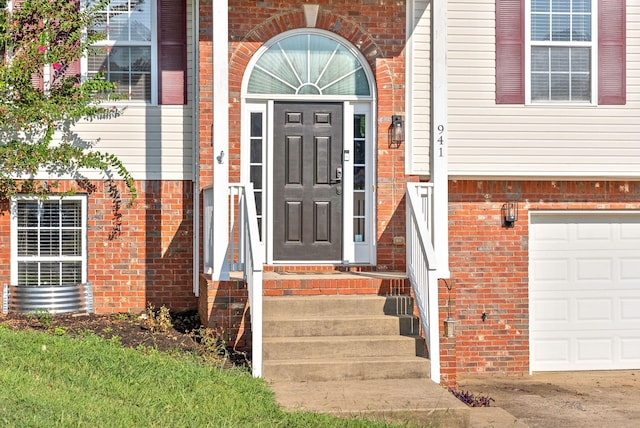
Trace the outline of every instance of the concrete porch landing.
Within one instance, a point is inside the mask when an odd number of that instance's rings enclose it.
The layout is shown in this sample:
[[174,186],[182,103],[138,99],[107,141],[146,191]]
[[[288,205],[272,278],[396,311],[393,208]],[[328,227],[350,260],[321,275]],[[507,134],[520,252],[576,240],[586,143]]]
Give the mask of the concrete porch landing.
[[277,402],[287,410],[304,410],[341,416],[359,416],[364,418],[412,424],[419,426],[451,428],[497,428],[501,427],[528,428],[525,424],[504,410],[496,407],[484,408],[469,408],[448,392],[444,387],[425,379],[385,379],[381,380],[363,380],[312,382],[270,381],[269,383],[276,396]]

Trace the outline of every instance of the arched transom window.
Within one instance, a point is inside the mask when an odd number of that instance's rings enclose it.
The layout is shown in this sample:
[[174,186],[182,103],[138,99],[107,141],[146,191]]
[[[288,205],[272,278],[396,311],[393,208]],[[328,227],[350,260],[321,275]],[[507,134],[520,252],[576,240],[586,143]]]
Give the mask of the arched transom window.
[[360,60],[355,53],[336,40],[319,34],[295,34],[278,41],[264,52],[255,64],[248,83],[248,94],[264,94],[283,95],[372,96],[368,79]]

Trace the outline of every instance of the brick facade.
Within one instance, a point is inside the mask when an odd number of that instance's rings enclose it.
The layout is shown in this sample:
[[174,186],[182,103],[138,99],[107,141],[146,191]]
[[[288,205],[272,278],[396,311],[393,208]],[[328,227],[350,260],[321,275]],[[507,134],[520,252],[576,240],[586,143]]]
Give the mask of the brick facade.
[[[405,270],[405,247],[393,244],[393,237],[405,237],[404,190],[407,178],[404,174],[404,147],[389,148],[388,133],[392,114],[404,115],[405,97],[405,59],[403,54],[405,42],[405,26],[394,24],[405,20],[405,4],[391,0],[369,2],[366,6],[346,0],[321,0],[313,3],[320,6],[316,29],[326,30],[342,37],[358,48],[368,62],[375,76],[377,91],[377,184],[377,214],[378,266],[385,270]],[[238,182],[240,178],[241,86],[249,61],[262,45],[274,37],[286,31],[306,27],[302,4],[298,2],[273,2],[229,0],[229,68],[230,124],[228,161],[230,182]],[[202,188],[212,184],[213,159],[211,146],[212,124],[212,90],[211,0],[202,0],[200,4],[200,23],[199,48],[200,52],[199,87],[200,111],[199,124],[200,159],[199,172]]]
[[[109,182],[93,181],[84,187],[91,189],[88,193],[87,256],[88,281],[92,283],[94,292],[95,313],[125,312],[142,312],[148,303],[158,307],[164,305],[174,311],[196,309],[197,303],[192,290],[193,276],[193,184],[187,181],[149,181],[137,182],[138,198],[130,207],[128,194],[123,194],[121,199],[112,197],[114,189],[123,190],[123,183],[116,183],[114,188]],[[0,284],[10,283],[10,226],[9,203],[5,200],[0,206],[0,247],[6,250],[0,252]],[[60,190],[65,191],[72,185],[62,180]],[[119,210],[115,210],[116,205],[120,206]]]
[[[640,210],[640,182],[620,181],[490,181],[454,180],[449,182],[449,226],[450,262],[452,281],[455,292],[455,316],[457,320],[455,344],[447,342],[449,347],[454,346],[457,373],[488,373],[525,374],[529,372],[528,252],[529,232],[529,212],[536,210]],[[506,201],[519,201],[519,218],[514,227],[508,229],[501,226],[500,209]],[[451,358],[443,347],[443,375],[447,373],[444,367]],[[482,316],[484,311],[487,315],[486,320]]]
[[[529,329],[528,274],[529,212],[536,210],[640,210],[640,182],[620,181],[541,181],[455,180],[449,181],[449,240],[451,279],[439,283],[440,326],[448,315],[456,319],[456,337],[440,337],[442,383],[454,384],[459,373],[529,373]],[[198,308],[202,319],[226,331],[233,344],[244,349],[250,342],[246,287],[238,281],[212,282],[202,275],[199,285],[199,300],[193,294],[193,205],[195,196],[202,207],[202,189],[213,184],[213,163],[212,0],[199,1],[198,66],[198,163],[199,193],[194,196],[191,181],[137,181],[139,198],[132,207],[122,201],[120,212],[114,212],[114,200],[108,183],[93,180],[88,200],[88,279],[94,286],[95,311],[100,313],[142,311],[147,304],[166,305],[175,311]],[[405,25],[405,2],[386,0],[355,2],[347,0],[316,0],[320,10],[315,28],[341,36],[360,51],[374,74],[376,88],[376,178],[377,270],[405,271],[405,245],[394,245],[394,237],[405,238],[405,183],[418,178],[405,175],[405,146],[391,147],[387,135],[392,115],[405,115]],[[229,182],[240,182],[241,161],[241,108],[242,82],[251,59],[263,45],[283,32],[307,27],[301,2],[280,2],[229,0]],[[10,281],[10,218],[8,201],[0,202],[0,250],[0,284]],[[271,285],[266,294],[321,294],[336,291],[323,284],[309,282],[304,285],[283,281]],[[513,228],[501,227],[500,211],[506,201],[519,201],[519,219]],[[350,292],[366,294],[380,293],[387,285],[373,284],[366,289],[356,283]]]
[[[404,147],[389,148],[388,133],[392,114],[404,114],[405,96],[405,59],[403,55],[406,28],[393,22],[405,22],[405,4],[389,0],[371,2],[363,8],[361,4],[343,0],[321,0],[313,3],[320,6],[315,28],[339,35],[355,46],[366,59],[375,77],[377,93],[377,139],[376,143],[377,181],[377,229],[378,267],[387,270],[405,270],[405,247],[393,245],[393,238],[405,235],[404,191],[406,179],[404,173]],[[242,82],[252,56],[267,42],[285,31],[306,28],[303,6],[298,2],[273,2],[229,0],[229,157],[229,182],[239,182],[241,166],[241,110]],[[199,64],[200,134],[199,138],[200,162],[199,167],[200,189],[213,184],[212,125],[212,87],[211,0],[202,0],[200,4]],[[246,309],[241,309],[247,298],[230,282],[212,282],[203,277],[200,286],[200,318],[226,330],[231,341],[241,346],[246,344]],[[373,287],[369,293],[380,291]],[[300,293],[310,292],[301,288]],[[323,288],[318,293],[327,292]]]

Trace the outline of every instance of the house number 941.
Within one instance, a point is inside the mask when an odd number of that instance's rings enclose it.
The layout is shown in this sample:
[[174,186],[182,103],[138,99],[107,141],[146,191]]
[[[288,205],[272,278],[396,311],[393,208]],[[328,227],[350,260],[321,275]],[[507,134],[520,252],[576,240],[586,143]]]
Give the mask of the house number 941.
[[445,126],[441,124],[437,126],[437,138],[436,140],[438,144],[439,157],[443,157],[444,143],[444,134]]

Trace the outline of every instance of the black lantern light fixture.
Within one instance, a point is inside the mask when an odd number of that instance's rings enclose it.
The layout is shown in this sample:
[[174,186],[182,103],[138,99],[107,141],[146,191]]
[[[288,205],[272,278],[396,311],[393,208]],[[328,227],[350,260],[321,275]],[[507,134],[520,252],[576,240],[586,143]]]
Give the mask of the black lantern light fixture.
[[511,228],[515,226],[515,223],[518,219],[518,202],[508,202],[502,205],[501,212],[502,226],[506,228]]
[[405,135],[404,130],[404,124],[403,117],[399,115],[393,115],[391,120],[390,135],[390,147],[395,147],[395,148],[399,147],[404,140]]

